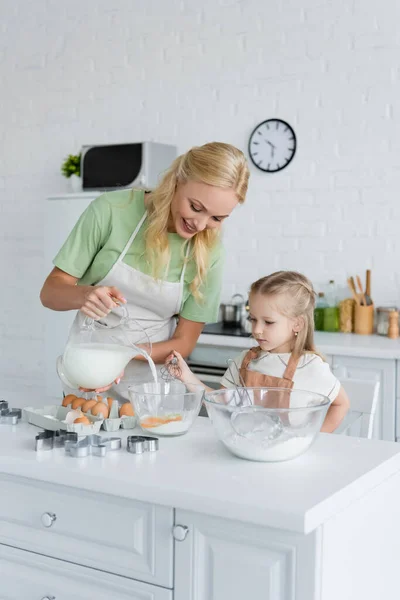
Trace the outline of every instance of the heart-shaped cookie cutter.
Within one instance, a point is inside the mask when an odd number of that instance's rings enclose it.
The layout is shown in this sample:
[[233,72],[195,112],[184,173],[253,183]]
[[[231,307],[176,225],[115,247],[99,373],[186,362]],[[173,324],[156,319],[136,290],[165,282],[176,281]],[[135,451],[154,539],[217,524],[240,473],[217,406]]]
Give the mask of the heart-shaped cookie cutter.
[[94,434],[89,435],[77,442],[71,442],[67,440],[65,443],[65,453],[76,458],[86,457],[87,456],[92,455],[100,457],[104,457],[109,450],[112,451],[121,449],[122,444],[121,442],[121,438],[117,437],[111,437],[107,438]]
[[158,438],[146,436],[139,436],[127,436],[127,451],[133,454],[141,454],[145,452],[156,452],[159,448],[159,442]]

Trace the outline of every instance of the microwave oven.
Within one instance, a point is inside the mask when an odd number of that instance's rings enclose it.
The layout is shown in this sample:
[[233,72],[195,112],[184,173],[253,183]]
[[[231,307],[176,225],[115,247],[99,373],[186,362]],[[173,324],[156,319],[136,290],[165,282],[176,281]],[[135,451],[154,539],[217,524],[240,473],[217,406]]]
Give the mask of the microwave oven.
[[177,155],[177,150],[176,146],[152,142],[131,143],[110,145],[84,145],[81,150],[81,173],[83,190],[95,190],[105,191],[132,187],[150,190],[155,188],[163,172],[167,170]]

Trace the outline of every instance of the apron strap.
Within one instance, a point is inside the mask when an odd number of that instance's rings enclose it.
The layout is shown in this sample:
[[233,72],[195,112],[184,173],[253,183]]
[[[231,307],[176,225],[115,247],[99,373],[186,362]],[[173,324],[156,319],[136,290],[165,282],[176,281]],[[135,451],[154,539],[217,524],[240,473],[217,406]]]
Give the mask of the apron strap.
[[139,222],[137,226],[133,232],[124,248],[117,261],[117,263],[122,262],[127,252],[135,238],[146,218],[148,214],[146,210],[143,216]]
[[240,368],[247,369],[248,369],[249,363],[253,360],[257,358],[262,348],[258,347],[252,347],[246,354],[241,364]]
[[285,379],[291,380],[292,382],[299,361],[299,357],[295,357],[293,354],[291,354],[287,365],[284,372],[283,377]]

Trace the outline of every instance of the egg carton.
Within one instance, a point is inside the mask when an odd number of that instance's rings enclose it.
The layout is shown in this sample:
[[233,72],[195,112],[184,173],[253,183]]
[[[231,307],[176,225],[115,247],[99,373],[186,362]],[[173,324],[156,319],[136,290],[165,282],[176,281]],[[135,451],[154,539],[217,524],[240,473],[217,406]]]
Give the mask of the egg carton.
[[[120,428],[125,429],[134,429],[137,423],[137,418],[135,417],[125,416],[119,417],[119,407],[118,403],[115,399],[111,405],[109,417],[103,420],[101,426],[105,431],[112,432],[118,431]],[[91,413],[84,413],[89,419],[92,417]]]
[[81,436],[95,434],[99,433],[103,420],[101,417],[96,417],[90,414],[86,415],[91,422],[90,426],[79,423],[68,423],[66,420],[68,414],[75,412],[76,416],[81,413],[77,411],[72,411],[69,407],[65,407],[54,405],[49,405],[41,408],[27,407],[23,409],[23,419],[33,425],[49,431],[54,431],[63,430],[69,432],[74,432]]

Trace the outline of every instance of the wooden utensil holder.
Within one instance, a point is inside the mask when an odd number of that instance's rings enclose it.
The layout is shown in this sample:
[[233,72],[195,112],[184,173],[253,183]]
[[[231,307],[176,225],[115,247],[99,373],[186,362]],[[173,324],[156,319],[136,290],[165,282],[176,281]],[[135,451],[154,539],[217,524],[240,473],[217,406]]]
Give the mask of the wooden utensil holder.
[[373,304],[366,306],[356,304],[354,311],[354,333],[364,335],[371,335],[374,330],[374,306]]

